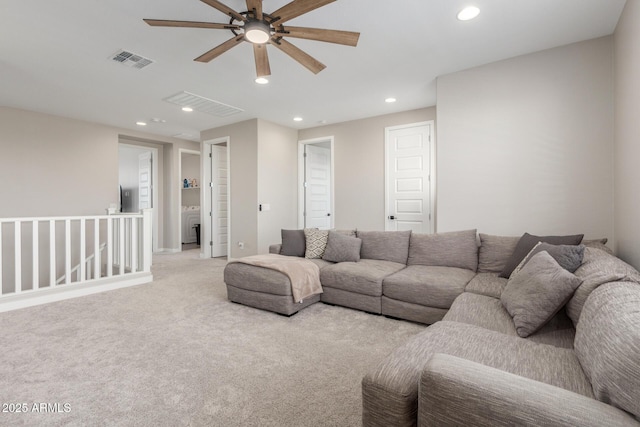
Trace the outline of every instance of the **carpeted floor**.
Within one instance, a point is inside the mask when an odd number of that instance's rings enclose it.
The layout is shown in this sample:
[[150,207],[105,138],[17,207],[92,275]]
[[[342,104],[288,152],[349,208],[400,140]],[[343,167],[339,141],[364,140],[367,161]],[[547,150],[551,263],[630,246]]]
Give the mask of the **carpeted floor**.
[[[148,284],[6,313],[0,313],[0,425],[146,426],[361,426],[361,377],[395,347],[423,329],[419,325],[318,303],[289,318],[228,302],[222,274],[226,261],[221,259],[200,259],[198,250],[154,257],[154,281]],[[26,404],[26,413],[4,412],[16,410],[11,404]]]

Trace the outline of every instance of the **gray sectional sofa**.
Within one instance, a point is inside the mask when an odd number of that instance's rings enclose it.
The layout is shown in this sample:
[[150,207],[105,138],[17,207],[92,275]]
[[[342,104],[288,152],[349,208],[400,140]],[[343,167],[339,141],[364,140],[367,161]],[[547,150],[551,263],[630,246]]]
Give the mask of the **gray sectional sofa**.
[[[320,301],[431,325],[385,358],[362,379],[363,426],[519,425],[569,425],[573,426],[640,425],[640,273],[616,257],[600,242],[586,242],[586,247],[580,246],[580,261],[570,273],[551,249],[540,253],[530,252],[517,274],[502,277],[525,238],[476,234],[476,229],[457,232],[424,235],[407,232],[358,232],[361,259],[357,262],[331,262],[316,258],[323,290]],[[292,304],[286,275],[242,264],[229,264],[225,270],[225,281],[232,301],[288,314],[302,308],[300,304]],[[548,294],[554,297],[559,310],[545,312]],[[521,308],[535,299],[533,316]],[[269,251],[280,254],[282,247],[275,244]],[[530,322],[542,324],[532,328]],[[305,306],[317,301],[304,301]]]

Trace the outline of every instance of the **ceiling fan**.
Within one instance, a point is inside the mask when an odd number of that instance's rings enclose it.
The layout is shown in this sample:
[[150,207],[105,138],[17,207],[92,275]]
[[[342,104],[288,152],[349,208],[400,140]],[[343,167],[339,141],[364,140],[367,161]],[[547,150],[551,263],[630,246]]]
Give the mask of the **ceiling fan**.
[[269,44],[277,48],[316,74],[323,70],[326,66],[294,45],[285,40],[285,37],[300,38],[352,46],[356,46],[359,38],[359,33],[355,32],[291,26],[284,25],[287,21],[331,3],[337,0],[294,0],[270,14],[264,13],[262,7],[262,0],[246,0],[247,11],[238,12],[216,0],[200,0],[203,2],[229,16],[230,20],[229,24],[205,22],[168,20],[143,19],[146,23],[152,26],[173,27],[204,28],[230,30],[233,34],[232,38],[217,46],[195,59],[199,62],[209,62],[225,52],[245,41],[253,44],[257,77],[263,77],[271,74],[266,45]]

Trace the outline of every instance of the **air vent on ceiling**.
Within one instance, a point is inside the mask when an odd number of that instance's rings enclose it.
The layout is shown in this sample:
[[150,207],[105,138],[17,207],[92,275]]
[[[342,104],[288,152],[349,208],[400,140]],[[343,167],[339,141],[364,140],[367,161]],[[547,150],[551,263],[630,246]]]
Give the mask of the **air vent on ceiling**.
[[111,58],[112,60],[133,68],[141,69],[153,63],[154,61],[150,59],[125,50],[120,50],[112,55]]
[[182,133],[178,134],[172,136],[175,138],[189,140],[198,140],[198,139],[195,135],[187,133]]
[[195,110],[205,113],[220,117],[226,117],[243,112],[244,110],[232,106],[184,91],[165,98],[164,101],[178,105],[182,107],[190,107]]

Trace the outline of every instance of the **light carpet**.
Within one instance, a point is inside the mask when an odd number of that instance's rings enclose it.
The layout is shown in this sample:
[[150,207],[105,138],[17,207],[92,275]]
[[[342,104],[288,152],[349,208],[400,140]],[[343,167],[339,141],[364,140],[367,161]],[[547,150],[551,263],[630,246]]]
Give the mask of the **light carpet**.
[[289,318],[228,302],[223,281],[224,259],[200,259],[198,251],[186,251],[180,254],[154,256],[153,283],[0,314],[0,410],[16,410],[15,404],[25,404],[26,413],[0,412],[0,426],[15,426],[361,426],[361,378],[394,348],[422,330],[423,326],[343,308],[317,303]]

